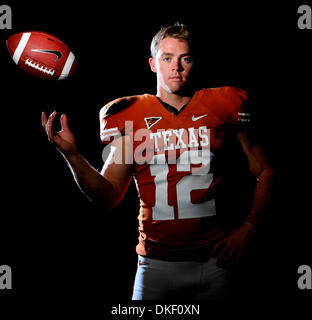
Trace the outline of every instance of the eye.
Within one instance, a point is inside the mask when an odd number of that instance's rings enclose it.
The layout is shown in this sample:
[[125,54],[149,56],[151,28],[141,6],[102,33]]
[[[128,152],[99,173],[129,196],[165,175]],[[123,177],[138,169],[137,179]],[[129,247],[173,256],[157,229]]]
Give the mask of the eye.
[[182,61],[186,63],[191,63],[192,61],[191,57],[184,57],[183,56]]
[[164,57],[163,60],[165,62],[170,62],[171,60],[171,58],[169,57]]

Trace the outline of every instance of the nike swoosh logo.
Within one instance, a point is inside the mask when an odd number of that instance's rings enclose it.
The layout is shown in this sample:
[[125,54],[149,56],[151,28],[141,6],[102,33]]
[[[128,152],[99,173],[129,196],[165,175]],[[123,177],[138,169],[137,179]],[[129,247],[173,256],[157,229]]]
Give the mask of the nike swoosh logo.
[[204,117],[208,116],[208,114],[204,114],[206,115],[203,115],[196,117],[193,115],[192,117],[192,121],[196,121]]
[[62,58],[62,53],[60,51],[54,50],[37,49],[32,49],[33,52],[39,52],[43,53],[52,54],[56,56],[56,60],[54,61],[56,61]]

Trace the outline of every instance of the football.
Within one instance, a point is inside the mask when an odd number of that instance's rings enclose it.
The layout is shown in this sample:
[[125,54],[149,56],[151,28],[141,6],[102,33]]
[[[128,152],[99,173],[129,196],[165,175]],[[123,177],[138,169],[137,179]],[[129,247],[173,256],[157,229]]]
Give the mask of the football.
[[77,63],[74,55],[66,44],[56,37],[48,33],[36,31],[25,32],[14,34],[7,39],[7,48],[14,62],[22,69],[30,74],[40,78],[62,80],[75,73]]

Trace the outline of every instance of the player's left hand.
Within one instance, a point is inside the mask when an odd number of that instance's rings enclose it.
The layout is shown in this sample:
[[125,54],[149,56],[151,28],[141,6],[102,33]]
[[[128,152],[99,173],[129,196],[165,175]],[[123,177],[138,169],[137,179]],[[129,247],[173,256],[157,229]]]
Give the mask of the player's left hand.
[[216,263],[218,267],[227,267],[235,265],[239,260],[246,246],[253,236],[255,231],[250,225],[243,223],[239,228],[234,230],[224,239],[218,242],[213,248],[211,253],[212,257],[217,258],[217,262]]

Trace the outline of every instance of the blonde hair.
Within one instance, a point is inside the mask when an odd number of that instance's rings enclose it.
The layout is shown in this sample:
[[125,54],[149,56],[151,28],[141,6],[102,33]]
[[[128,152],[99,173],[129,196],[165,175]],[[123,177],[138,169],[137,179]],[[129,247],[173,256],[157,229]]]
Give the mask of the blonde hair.
[[188,41],[189,45],[192,41],[191,40],[191,33],[190,29],[187,25],[181,24],[178,22],[173,25],[166,27],[161,27],[160,31],[156,33],[152,40],[150,48],[151,52],[151,56],[155,59],[156,55],[160,41],[168,37]]

